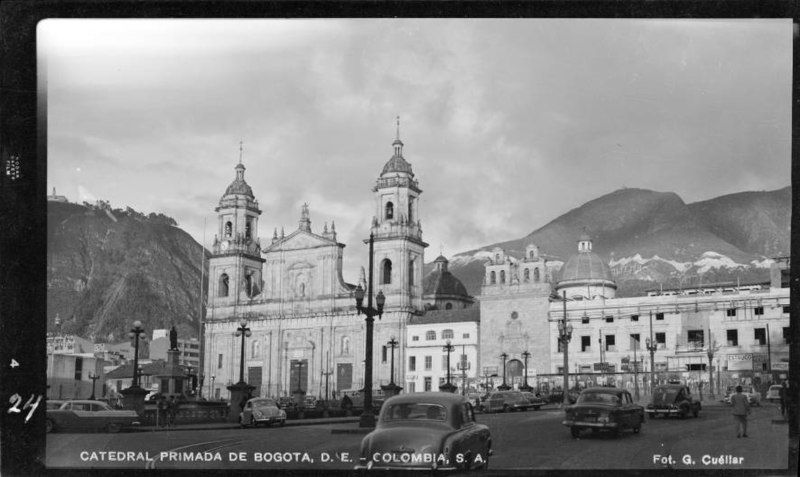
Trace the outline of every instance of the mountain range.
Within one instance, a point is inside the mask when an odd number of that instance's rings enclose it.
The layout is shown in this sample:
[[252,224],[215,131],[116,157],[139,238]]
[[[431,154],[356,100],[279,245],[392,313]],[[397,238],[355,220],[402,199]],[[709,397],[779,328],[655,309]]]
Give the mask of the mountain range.
[[[491,244],[452,256],[449,270],[462,281],[471,295],[478,297],[484,274],[484,263],[493,247],[502,247],[510,256],[520,258],[528,244],[535,243],[546,258],[557,268],[577,251],[577,239],[584,230],[593,238],[593,250],[609,263],[618,285],[618,296],[631,296],[659,286],[672,287],[727,281],[755,282],[768,281],[770,257],[788,255],[790,241],[791,187],[773,191],[737,193],[687,205],[676,193],[629,188],[618,190],[581,205],[519,239]],[[48,328],[55,329],[55,317],[59,316],[61,331],[100,341],[118,342],[126,339],[133,320],[141,320],[147,332],[175,325],[180,336],[197,336],[201,313],[201,289],[207,288],[207,251],[170,218],[156,212],[146,215],[129,208],[116,210],[103,201],[93,205],[48,201],[47,300]],[[432,263],[425,266],[426,274],[433,268]]]

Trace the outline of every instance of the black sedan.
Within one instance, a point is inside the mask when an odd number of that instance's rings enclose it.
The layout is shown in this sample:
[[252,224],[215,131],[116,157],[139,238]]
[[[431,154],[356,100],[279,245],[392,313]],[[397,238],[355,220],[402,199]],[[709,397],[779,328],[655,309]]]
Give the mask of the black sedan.
[[492,452],[490,431],[487,426],[476,422],[471,404],[461,395],[439,392],[427,392],[400,395],[389,398],[382,407],[375,430],[368,434],[362,441],[358,469],[393,469],[466,470],[488,466],[488,459]]
[[578,397],[575,404],[567,407],[563,425],[569,427],[573,437],[578,438],[582,430],[587,429],[594,431],[606,430],[617,436],[623,429],[632,429],[634,433],[639,433],[644,419],[644,408],[634,402],[629,392],[622,389],[610,387],[594,387],[583,390]]
[[647,405],[645,411],[651,419],[659,415],[666,416],[676,416],[684,418],[691,414],[693,417],[698,417],[701,406],[700,402],[693,397],[688,387],[681,384],[668,384],[656,386],[653,392],[653,398],[651,403]]

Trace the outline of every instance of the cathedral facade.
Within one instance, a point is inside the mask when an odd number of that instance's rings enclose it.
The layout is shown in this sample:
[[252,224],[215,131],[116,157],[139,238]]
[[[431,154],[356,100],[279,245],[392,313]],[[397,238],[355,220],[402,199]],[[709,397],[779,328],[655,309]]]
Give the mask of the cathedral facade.
[[[366,289],[366,274],[363,268],[358,284],[345,283],[342,274],[343,244],[338,242],[334,223],[313,230],[309,206],[303,204],[297,229],[288,233],[275,229],[268,243],[258,237],[258,222],[262,212],[253,192],[244,177],[245,167],[241,162],[235,167],[236,175],[217,205],[218,227],[209,261],[208,307],[204,325],[204,396],[226,398],[229,394],[227,387],[242,380],[255,387],[254,396],[285,396],[300,388],[309,395],[322,396],[328,393],[361,389],[364,385],[365,317],[357,314],[353,292],[359,284]],[[381,291],[387,297],[382,318],[375,321],[373,355],[373,390],[390,381],[390,365],[381,346],[393,338],[400,341],[395,358],[402,364],[405,360],[406,326],[411,316],[423,310],[422,278],[425,246],[417,207],[421,191],[410,164],[403,158],[403,145],[398,135],[393,144],[394,153],[382,170],[372,190],[375,207],[370,233],[374,239],[373,281],[374,293]],[[244,322],[251,332],[244,340],[244,360],[242,368],[242,337],[235,334]],[[396,366],[395,381],[404,383],[403,366]]]

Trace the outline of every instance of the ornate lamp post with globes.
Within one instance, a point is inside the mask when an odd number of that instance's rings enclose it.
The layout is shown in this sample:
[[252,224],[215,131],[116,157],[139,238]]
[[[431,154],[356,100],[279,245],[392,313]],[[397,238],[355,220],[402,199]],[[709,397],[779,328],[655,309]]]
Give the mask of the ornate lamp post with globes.
[[387,341],[387,345],[391,350],[390,373],[390,383],[387,385],[382,385],[381,387],[384,392],[384,396],[390,397],[398,394],[403,388],[395,384],[394,379],[394,351],[396,347],[398,347],[399,343],[393,335],[388,343]]
[[450,360],[450,353],[456,348],[452,345],[450,340],[447,340],[446,345],[442,348],[447,354],[447,366],[446,383],[439,386],[439,391],[454,393],[457,387],[451,383]]
[[531,355],[531,353],[526,350],[522,354],[524,361],[524,383],[519,389],[524,392],[530,392],[534,389],[528,384],[528,361]]
[[141,321],[136,320],[128,334],[134,341],[134,358],[132,378],[132,383],[130,387],[121,391],[124,397],[124,407],[127,409],[132,409],[141,415],[144,409],[144,399],[148,392],[147,390],[141,388],[139,384],[139,366],[138,361],[139,339],[144,339],[146,336]]
[[375,418],[372,406],[372,394],[373,328],[375,315],[381,318],[385,301],[385,297],[380,290],[375,297],[377,308],[372,308],[373,292],[373,257],[374,235],[372,232],[369,239],[369,274],[367,296],[367,307],[362,307],[365,292],[359,284],[354,293],[355,295],[357,314],[365,314],[366,330],[365,357],[364,394],[364,410],[361,415],[359,423],[360,428],[375,427]]
[[503,374],[502,379],[503,377],[502,384],[496,388],[499,390],[503,390],[501,391],[509,390],[510,388],[506,381],[506,364],[508,356],[508,354],[504,352],[499,356],[502,360],[503,364]]
[[236,329],[235,336],[241,338],[240,373],[240,380],[235,384],[226,387],[231,393],[230,409],[228,419],[229,422],[238,422],[240,413],[245,402],[250,398],[255,386],[247,384],[244,380],[245,348],[245,338],[252,335],[251,331],[247,326],[247,320],[243,319],[239,322],[240,326]]

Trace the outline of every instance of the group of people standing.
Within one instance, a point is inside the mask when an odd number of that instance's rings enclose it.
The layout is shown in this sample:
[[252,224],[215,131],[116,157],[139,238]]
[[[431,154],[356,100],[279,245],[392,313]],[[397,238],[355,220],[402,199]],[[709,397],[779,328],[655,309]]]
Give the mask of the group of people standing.
[[179,404],[178,400],[175,399],[175,395],[171,395],[169,399],[162,395],[157,398],[157,415],[158,425],[161,427],[170,427],[174,426]]

